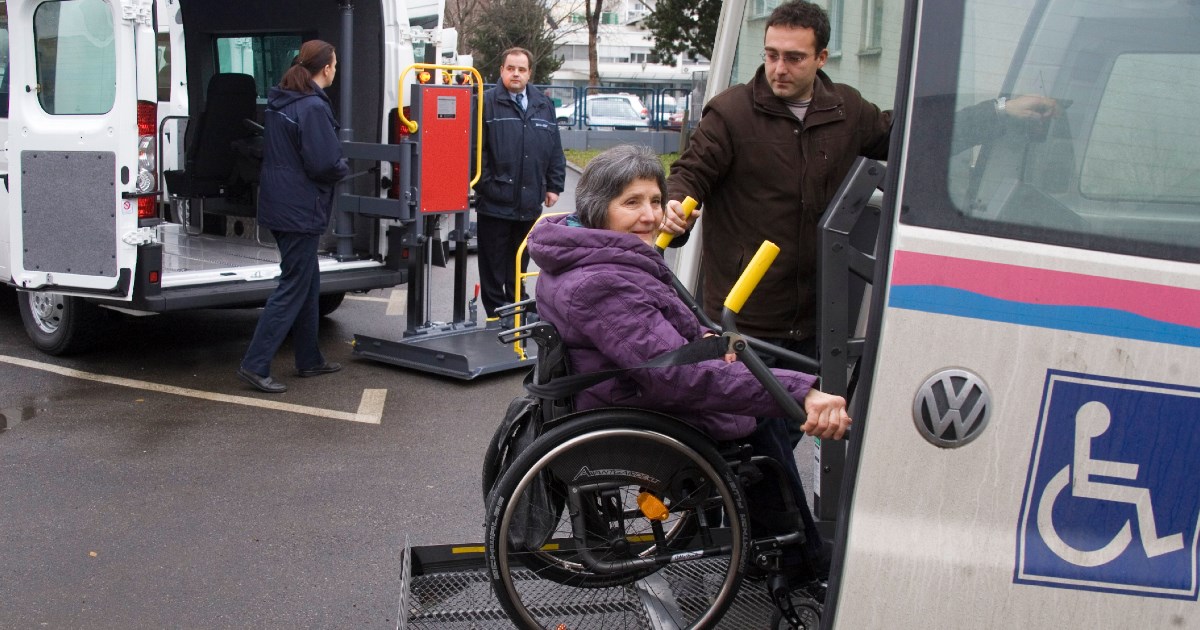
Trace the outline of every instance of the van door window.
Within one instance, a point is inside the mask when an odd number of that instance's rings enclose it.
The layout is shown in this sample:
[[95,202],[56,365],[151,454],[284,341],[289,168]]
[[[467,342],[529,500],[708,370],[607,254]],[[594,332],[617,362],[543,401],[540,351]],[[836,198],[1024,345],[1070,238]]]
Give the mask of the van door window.
[[300,34],[273,34],[238,37],[224,37],[216,39],[218,73],[239,73],[252,75],[255,79],[259,104],[265,103],[268,90],[279,83],[297,55],[304,39]]
[[[1200,161],[1200,119],[1193,111],[1200,98],[1200,42],[1194,37],[1194,17],[1188,4],[1156,5],[1154,12],[1127,6],[1111,12],[1103,3],[1054,3],[935,0],[924,8],[961,25],[961,29],[924,29],[919,45],[934,50],[961,50],[959,56],[924,57],[917,70],[907,180],[920,185],[905,187],[903,223],[1050,244],[1173,260],[1200,261],[1200,183],[1194,166]],[[1026,23],[1034,27],[1022,36]]]
[[1083,158],[1080,188],[1086,197],[1114,201],[1140,201],[1195,204],[1200,202],[1200,182],[1196,165],[1200,163],[1200,117],[1195,116],[1194,107],[1200,100],[1200,81],[1179,79],[1200,77],[1200,55],[1162,54],[1125,54],[1116,59],[1106,89],[1099,101],[1091,138]]
[[111,8],[104,0],[64,0],[40,4],[34,15],[35,55],[39,102],[48,114],[100,114],[109,112],[114,105],[116,90],[116,52]]

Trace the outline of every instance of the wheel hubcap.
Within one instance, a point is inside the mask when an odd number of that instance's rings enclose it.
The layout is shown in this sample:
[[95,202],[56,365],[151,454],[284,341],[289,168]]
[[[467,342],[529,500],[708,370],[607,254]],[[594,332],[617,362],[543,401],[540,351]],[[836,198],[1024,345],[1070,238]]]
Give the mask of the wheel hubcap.
[[60,294],[46,292],[39,292],[30,294],[30,308],[34,321],[40,330],[51,335],[57,331],[61,322],[64,305],[64,300]]

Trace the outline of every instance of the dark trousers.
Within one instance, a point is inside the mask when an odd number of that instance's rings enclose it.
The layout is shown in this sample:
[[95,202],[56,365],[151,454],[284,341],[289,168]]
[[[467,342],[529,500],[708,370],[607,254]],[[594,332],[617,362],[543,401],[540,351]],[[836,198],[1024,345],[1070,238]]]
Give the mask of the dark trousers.
[[[759,418],[757,430],[747,439],[756,453],[778,460],[782,465],[787,479],[783,480],[794,493],[806,535],[805,550],[813,577],[826,579],[828,571],[828,560],[823,551],[823,543],[806,499],[806,493],[798,470],[795,464],[794,449],[804,435],[799,428],[802,422],[789,418]],[[760,509],[751,508],[751,530],[773,534],[786,533],[786,528],[764,516],[756,519],[756,511],[767,513],[785,509],[774,481],[768,480],[747,488],[747,500],[751,506],[760,505]],[[815,357],[816,353],[815,339],[811,338],[800,341],[789,339],[765,338],[764,341],[791,351]],[[789,553],[785,550],[784,565],[798,565],[804,562],[803,554]],[[765,353],[759,354],[768,366],[774,366],[777,362],[774,357]],[[756,529],[755,520],[760,523]]]
[[786,506],[781,495],[781,485],[786,485],[794,495],[806,538],[803,552],[793,548],[784,550],[784,567],[791,572],[804,574],[810,579],[828,577],[828,559],[823,557],[822,540],[806,500],[804,487],[796,465],[787,425],[795,421],[778,418],[761,418],[755,431],[744,440],[753,448],[753,454],[768,457],[780,463],[784,479],[779,479],[766,470],[764,479],[746,488],[746,497],[753,536],[775,535],[788,533],[794,530],[794,521],[785,515]]
[[320,280],[317,252],[321,235],[272,231],[281,255],[281,274],[278,286],[269,298],[258,321],[253,337],[242,362],[243,369],[261,376],[269,376],[271,362],[290,330],[297,369],[309,369],[326,363],[318,347],[319,298]]
[[[517,250],[537,220],[523,221],[503,219],[480,214],[477,218],[478,261],[481,299],[487,317],[495,317],[497,307],[515,302],[516,269],[515,262]],[[523,273],[528,267],[528,253],[522,257],[521,268]],[[522,300],[531,297],[522,290]]]

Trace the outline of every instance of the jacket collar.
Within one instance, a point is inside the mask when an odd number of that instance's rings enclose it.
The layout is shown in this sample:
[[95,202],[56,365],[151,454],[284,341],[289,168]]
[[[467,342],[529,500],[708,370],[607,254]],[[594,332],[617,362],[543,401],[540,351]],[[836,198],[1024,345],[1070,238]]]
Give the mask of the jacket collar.
[[[834,88],[834,83],[823,70],[818,70],[815,80],[812,101],[806,114],[804,123],[805,127],[846,119],[842,96]],[[774,94],[765,76],[765,66],[760,65],[751,83],[753,101],[756,109],[772,115],[794,118],[786,103]]]

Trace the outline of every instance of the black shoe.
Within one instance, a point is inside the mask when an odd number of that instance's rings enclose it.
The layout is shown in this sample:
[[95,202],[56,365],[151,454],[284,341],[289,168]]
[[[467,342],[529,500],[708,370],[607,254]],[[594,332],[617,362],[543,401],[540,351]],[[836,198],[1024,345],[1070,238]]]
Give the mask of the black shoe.
[[327,362],[319,366],[311,368],[301,369],[297,372],[300,377],[310,377],[337,372],[342,369],[342,365],[335,362]]
[[240,378],[261,391],[267,393],[282,393],[287,391],[287,386],[274,380],[269,376],[260,376],[248,371],[243,368],[239,368],[237,374]]
[[826,581],[818,580],[814,580],[802,585],[793,586],[793,591],[800,593],[821,604],[824,604],[828,586]]

